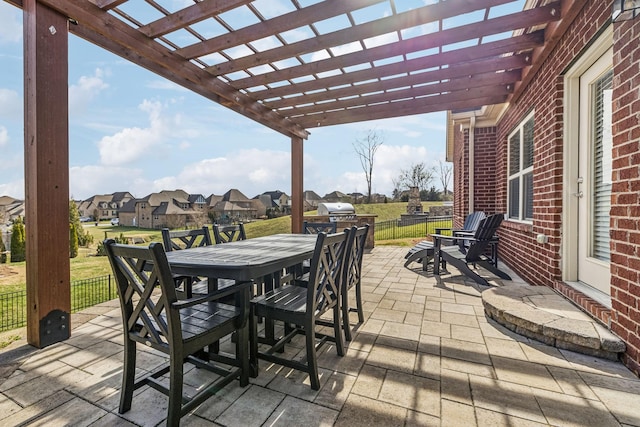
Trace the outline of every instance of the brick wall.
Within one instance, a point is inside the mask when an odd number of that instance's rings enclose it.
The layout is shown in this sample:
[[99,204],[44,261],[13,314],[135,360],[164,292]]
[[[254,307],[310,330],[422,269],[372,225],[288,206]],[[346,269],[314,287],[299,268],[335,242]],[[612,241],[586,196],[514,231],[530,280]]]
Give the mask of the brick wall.
[[638,374],[640,370],[640,192],[640,46],[640,17],[632,21],[618,23],[614,24],[614,46],[613,117],[613,179],[611,209],[612,313],[611,325],[612,331],[622,338],[626,344],[625,364]]
[[[507,198],[506,169],[506,155],[508,134],[533,110],[535,123],[534,134],[534,220],[532,224],[505,221],[500,229],[505,238],[501,242],[501,258],[531,284],[553,286],[562,279],[561,270],[561,245],[563,178],[563,72],[585,47],[587,42],[597,36],[612,14],[610,2],[591,0],[585,4],[583,11],[576,19],[518,100],[510,106],[498,125],[497,132],[497,159],[504,159],[496,164],[496,173],[499,179],[496,185],[496,205],[498,210],[506,211]],[[535,239],[538,234],[546,234],[549,238],[548,244],[538,244]]]
[[473,162],[474,168],[474,211],[483,211],[487,214],[497,213],[499,211],[496,207],[496,127],[487,127],[485,128],[476,128],[474,134],[474,158]]
[[[495,129],[495,154],[494,211],[506,212],[507,206],[506,162],[507,136],[531,111],[535,110],[534,207],[534,220],[531,224],[505,220],[501,228],[500,258],[531,284],[550,286],[567,296],[605,324],[610,323],[612,331],[625,341],[628,350],[622,359],[637,375],[640,371],[640,78],[640,17],[633,21],[615,24],[614,33],[613,177],[611,227],[612,310],[606,308],[562,282],[561,264],[562,260],[563,133],[564,72],[606,25],[611,15],[611,1],[590,0],[585,2],[584,8],[518,100],[512,102]],[[476,210],[492,211],[481,202],[489,192],[476,171]],[[476,129],[476,154],[483,136],[490,147],[491,129]],[[466,148],[456,147],[456,168],[465,163]],[[538,244],[535,239],[537,234],[546,234],[549,238],[548,244]],[[468,135],[464,134],[463,143],[468,144]],[[462,189],[463,197],[468,197],[467,189]]]

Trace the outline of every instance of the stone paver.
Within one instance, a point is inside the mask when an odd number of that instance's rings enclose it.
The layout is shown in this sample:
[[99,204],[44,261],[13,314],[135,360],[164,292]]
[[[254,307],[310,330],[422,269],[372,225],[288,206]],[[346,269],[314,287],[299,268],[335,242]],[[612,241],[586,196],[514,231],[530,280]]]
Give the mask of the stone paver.
[[[243,389],[234,381],[182,420],[183,426],[366,426],[476,426],[611,425],[640,426],[640,380],[619,362],[571,351],[598,343],[598,352],[619,352],[617,338],[603,327],[589,323],[589,317],[544,288],[527,286],[514,277],[514,285],[489,277],[491,282],[502,286],[479,292],[475,285],[452,269],[438,281],[430,272],[403,267],[405,247],[379,247],[364,256],[363,295],[366,323],[358,325],[344,357],[337,356],[333,345],[325,345],[318,353],[322,389],[313,392],[304,373],[261,362],[259,376]],[[124,415],[117,412],[120,397],[122,358],[120,311],[116,300],[76,315],[72,320],[75,327],[70,340],[38,350],[19,342],[0,352],[0,426],[34,425],[149,426],[164,425],[167,398],[149,387],[135,391],[132,409]],[[146,348],[138,354],[139,367],[153,368],[164,362],[165,356]],[[184,374],[187,391],[199,387],[206,376],[193,368]],[[485,308],[490,315],[516,319],[519,310],[527,313],[519,321],[502,326],[485,316]],[[302,336],[286,346],[286,355],[304,355]],[[531,338],[547,339],[559,347],[547,346]],[[537,326],[526,331],[527,322]]]

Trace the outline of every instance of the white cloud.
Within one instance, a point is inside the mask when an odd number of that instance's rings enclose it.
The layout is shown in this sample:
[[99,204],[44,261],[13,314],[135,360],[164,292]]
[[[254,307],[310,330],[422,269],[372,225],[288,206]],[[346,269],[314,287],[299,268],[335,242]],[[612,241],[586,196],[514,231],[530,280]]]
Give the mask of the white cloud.
[[91,196],[98,194],[108,194],[118,191],[128,191],[139,197],[143,196],[142,192],[146,191],[148,193],[148,183],[140,184],[142,179],[143,171],[135,168],[111,167],[96,165],[89,165],[85,166],[70,167],[70,197],[83,200]]
[[22,30],[22,22],[20,10],[14,7],[5,4],[0,15],[0,44],[18,43],[22,38],[23,31]]
[[3,126],[0,126],[0,147],[2,147],[8,144],[9,140],[9,137],[7,129]]
[[190,193],[201,193],[207,196],[212,193],[220,195],[232,188],[237,188],[248,197],[252,197],[265,191],[278,189],[288,193],[290,189],[290,152],[252,149],[230,152],[224,157],[205,159],[185,166],[177,176],[168,176],[154,180],[153,187],[150,191],[159,191],[169,189],[181,188]]
[[23,179],[19,180],[6,183],[0,183],[0,195],[7,195],[19,199],[24,199],[25,184]]
[[81,76],[76,84],[71,85],[69,88],[69,107],[71,114],[80,114],[86,111],[90,101],[96,97],[100,92],[109,87],[104,81],[105,72],[101,69],[97,68],[93,76]]
[[167,129],[165,122],[161,117],[161,113],[162,107],[160,103],[146,100],[138,107],[149,115],[149,127],[143,128],[136,127],[124,129],[111,136],[105,136],[98,143],[101,161],[102,165],[121,165],[133,162],[146,155],[150,155],[155,147],[160,146],[166,137]]
[[0,88],[0,117],[6,118],[9,117],[15,120],[20,120],[23,114],[23,104],[22,97],[16,91],[7,89]]

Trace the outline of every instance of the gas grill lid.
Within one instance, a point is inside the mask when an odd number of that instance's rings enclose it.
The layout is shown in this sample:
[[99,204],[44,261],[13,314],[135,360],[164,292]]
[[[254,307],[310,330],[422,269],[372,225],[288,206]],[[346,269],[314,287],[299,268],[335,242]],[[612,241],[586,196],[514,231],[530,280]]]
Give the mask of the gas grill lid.
[[355,215],[355,209],[351,203],[318,203],[317,215]]

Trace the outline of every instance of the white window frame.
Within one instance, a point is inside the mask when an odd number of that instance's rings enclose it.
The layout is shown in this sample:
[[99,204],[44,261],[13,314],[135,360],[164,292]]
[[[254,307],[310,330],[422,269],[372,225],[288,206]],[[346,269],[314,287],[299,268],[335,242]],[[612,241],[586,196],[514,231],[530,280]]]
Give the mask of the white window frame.
[[[533,223],[533,217],[526,217],[525,206],[525,177],[529,174],[533,175],[533,160],[528,168],[523,168],[524,156],[524,145],[523,141],[524,127],[529,121],[533,121],[535,131],[535,110],[528,114],[508,136],[507,141],[507,216],[509,220],[529,223]],[[520,136],[519,159],[519,171],[511,173],[511,140],[518,132]],[[518,180],[518,187],[519,203],[517,216],[512,214],[511,209],[511,198],[510,183],[514,180]],[[533,206],[533,190],[531,196],[531,202]],[[535,157],[535,140],[534,142],[534,159]]]

